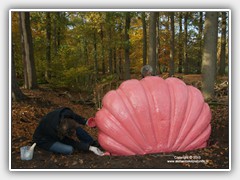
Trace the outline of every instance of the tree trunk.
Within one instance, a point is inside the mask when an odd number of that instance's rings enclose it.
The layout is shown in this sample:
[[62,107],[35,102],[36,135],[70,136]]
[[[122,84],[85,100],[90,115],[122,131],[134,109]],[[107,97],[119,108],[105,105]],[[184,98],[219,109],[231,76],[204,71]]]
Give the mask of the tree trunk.
[[12,77],[11,76],[12,83],[11,81],[12,91],[11,89],[12,99],[14,101],[19,101],[25,99],[26,99],[26,97],[22,92],[19,87],[17,83],[16,74],[15,68],[14,55],[14,46],[12,42],[12,45],[12,69],[11,73]]
[[187,49],[188,49],[187,45],[188,41],[188,23],[187,25],[188,17],[188,12],[185,13],[184,22],[184,36],[185,34],[184,39],[184,73],[187,74],[189,73],[189,69],[188,58],[188,53]]
[[171,43],[170,54],[170,61],[169,68],[170,66],[169,70],[170,68],[169,75],[170,77],[174,75],[174,54],[175,54],[174,50],[175,52],[174,47],[174,41],[175,35],[174,20],[174,12],[172,12],[170,13],[171,23],[171,38],[170,45]]
[[[124,44],[122,43],[120,43],[117,57],[118,57],[117,60],[118,64],[117,68],[117,72],[120,80],[123,80],[124,78],[124,67],[123,58],[124,48]],[[118,34],[120,38],[120,39],[124,39],[125,34],[123,32],[123,27],[121,22],[119,25],[118,23]]]
[[89,62],[88,58],[89,60],[88,56],[88,44],[85,38],[84,38],[83,42],[84,46],[83,48],[84,48],[83,52],[84,50],[84,59],[85,65],[89,63]]
[[25,71],[24,72],[25,78],[24,87],[28,89],[32,89],[37,88],[37,81],[35,67],[34,60],[34,56],[32,38],[30,24],[30,16],[29,12],[19,12],[20,21],[21,31],[21,39],[22,43],[24,67]]
[[183,45],[182,40],[183,42],[182,34],[183,36],[182,31],[182,12],[178,12],[180,13],[179,16],[179,40],[178,44],[179,48],[178,56],[179,62],[178,68],[178,72],[181,73],[183,72],[183,55],[184,57],[183,52]]
[[156,21],[157,13],[155,12],[150,12],[149,27],[149,65],[151,65],[153,69],[153,75],[157,74],[156,73]]
[[160,26],[161,28],[160,24],[160,20],[159,16],[160,18],[160,14],[161,13],[157,12],[156,25],[156,74],[161,74],[160,63],[159,58],[160,60],[160,54],[161,50],[160,45]]
[[56,12],[55,14],[54,12],[54,22],[53,33],[54,31],[53,36],[53,41],[54,55],[57,55],[58,50],[60,46],[60,37],[61,31],[60,33],[61,29],[60,26],[61,22],[60,17],[60,12]]
[[202,71],[203,81],[202,90],[205,100],[212,98],[214,95],[214,87],[216,76],[215,77],[216,73],[217,51],[217,45],[218,25],[218,13],[216,12],[206,12],[205,26],[204,33],[204,41],[202,61]]
[[58,23],[57,26],[58,24],[57,29],[57,48],[59,49],[61,42],[61,20],[62,22],[61,18],[62,14],[61,16],[61,12],[57,12],[57,17],[58,21],[56,22]]
[[119,69],[118,67],[119,71],[119,77],[122,81],[124,78],[123,66],[123,62],[122,55],[123,57],[122,53],[122,49],[120,49],[119,54]]
[[103,32],[103,28],[101,24],[101,29],[100,33],[101,39],[101,51],[102,65],[102,74],[104,75],[106,71],[105,68],[105,58],[104,53],[105,55],[104,51],[105,53],[104,41],[103,36],[104,38]]
[[113,53],[111,46],[109,49],[109,57],[108,55],[109,61],[109,71],[111,75],[113,71],[113,57],[112,53]]
[[98,74],[98,67],[97,52],[97,40],[96,33],[95,30],[93,34],[94,48],[94,70],[96,74],[97,76]]
[[200,12],[199,27],[199,34],[198,38],[199,44],[199,54],[197,68],[197,73],[199,73],[200,75],[201,71],[202,57],[202,38],[203,22],[203,12]]
[[55,13],[54,15],[53,30],[53,42],[54,56],[58,55],[57,54],[58,49],[57,46],[57,37],[56,39],[57,31],[57,18]]
[[226,58],[226,12],[222,12],[222,29],[221,44],[220,60],[220,66],[219,73],[220,75],[224,75],[225,74]]
[[130,79],[130,56],[129,58],[130,54],[130,40],[129,36],[130,22],[131,18],[130,16],[130,12],[126,12],[125,23],[125,80]]
[[46,52],[46,64],[45,77],[46,81],[49,81],[50,77],[51,60],[51,17],[50,12],[46,12],[46,34],[47,38],[45,39],[47,39]]
[[116,70],[117,68],[117,54],[116,50],[117,52],[116,45],[117,44],[114,44],[113,55],[113,69],[114,67],[113,72],[115,73],[118,71]]
[[111,19],[111,14],[109,13],[106,14],[106,19],[108,35],[108,62],[109,68],[108,68],[111,75],[113,71],[113,50],[112,45],[113,47],[112,38],[112,34]]
[[27,85],[28,79],[27,70],[26,66],[27,68],[25,57],[26,57],[26,53],[24,47],[24,41],[22,29],[22,24],[21,15],[19,12],[19,28],[20,34],[21,38],[20,36],[21,44],[22,57],[23,65],[24,81],[23,87],[26,89],[27,89]]
[[143,66],[147,64],[147,34],[146,21],[145,16],[146,18],[145,12],[142,12],[142,19],[143,33]]

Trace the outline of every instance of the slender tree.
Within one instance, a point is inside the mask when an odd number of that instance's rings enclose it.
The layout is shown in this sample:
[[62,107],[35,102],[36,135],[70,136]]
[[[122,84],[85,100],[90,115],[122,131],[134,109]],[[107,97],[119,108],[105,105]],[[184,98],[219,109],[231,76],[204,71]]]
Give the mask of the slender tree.
[[221,45],[220,60],[220,64],[219,73],[220,75],[224,75],[225,74],[226,58],[226,12],[222,12],[222,26],[221,41]]
[[118,63],[117,69],[117,73],[120,79],[123,80],[124,78],[124,69],[123,56],[124,50],[125,46],[124,48],[124,43],[122,43],[122,38],[123,40],[125,36],[125,35],[123,31],[123,24],[125,23],[120,23],[122,22],[118,23],[117,24],[117,29],[116,27],[117,33],[117,35],[121,40],[119,40],[121,43],[119,43],[117,53],[117,65]]
[[61,32],[60,27],[60,12],[56,12],[55,14],[54,12],[54,16],[53,29],[53,41],[54,55],[58,55],[57,54],[60,44],[60,30]]
[[57,46],[57,50],[58,50],[61,44],[62,34],[62,28],[61,27],[63,23],[64,25],[63,20],[63,15],[66,13],[62,12],[57,12],[57,32],[56,36]]
[[149,64],[152,66],[153,70],[153,75],[157,74],[156,73],[156,21],[157,13],[155,12],[150,12],[149,29]]
[[84,45],[83,50],[83,54],[85,65],[89,63],[89,59],[88,55],[89,57],[88,50],[88,44],[86,38],[83,38],[83,47]]
[[35,66],[34,58],[34,54],[33,47],[31,30],[30,23],[30,13],[28,12],[19,12],[20,22],[21,39],[22,43],[22,47],[24,66],[24,77],[25,75],[24,87],[28,89],[32,89],[37,88],[37,80]]
[[156,25],[156,42],[157,40],[156,45],[156,74],[161,74],[160,61],[159,62],[161,49],[160,44],[160,26],[161,28],[160,21],[160,12],[157,12]]
[[119,52],[118,65],[119,63],[118,70],[119,77],[122,81],[124,79],[124,75],[123,64],[123,57],[122,53],[123,55],[122,50],[120,50]]
[[11,84],[12,88],[11,95],[12,93],[12,100],[15,101],[19,101],[25,99],[27,96],[24,95],[20,89],[17,83],[16,73],[15,68],[14,50],[14,46],[12,42],[12,62],[11,66],[12,64],[12,69],[11,73],[12,77],[11,80],[12,80]]
[[93,32],[93,41],[94,45],[93,43],[94,47],[94,69],[96,74],[98,74],[98,65],[97,50],[97,43],[96,30]]
[[178,43],[178,57],[179,63],[178,68],[178,72],[181,73],[183,72],[183,55],[184,57],[183,52],[183,45],[182,41],[183,43],[183,37],[182,39],[183,34],[182,29],[182,12],[179,12],[179,36],[178,40],[179,38]]
[[204,25],[205,26],[204,33],[204,41],[202,61],[202,73],[203,81],[202,90],[204,97],[206,100],[212,98],[214,95],[214,87],[216,76],[216,72],[217,52],[217,48],[218,18],[218,13],[216,12],[206,12],[206,17]]
[[130,79],[130,56],[129,58],[130,54],[130,40],[129,35],[130,23],[131,19],[130,12],[126,12],[125,17],[125,80]]
[[116,43],[114,43],[113,54],[113,73],[116,73],[117,71],[117,52],[115,51],[117,51],[116,47]]
[[198,60],[197,69],[197,73],[199,73],[200,75],[201,71],[202,57],[202,39],[203,23],[203,12],[200,12],[199,23],[199,28],[198,26],[199,30],[198,38],[199,44],[199,51]]
[[49,81],[50,77],[51,60],[51,16],[50,12],[46,12],[46,34],[47,38],[45,39],[47,39],[46,50],[46,64],[45,77],[46,81]]
[[103,25],[101,24],[100,36],[101,38],[101,52],[102,66],[102,74],[105,74],[105,54],[104,56],[105,52],[104,40]]
[[186,12],[184,18],[184,73],[187,74],[189,73],[189,69],[188,56],[188,45],[187,47],[188,41],[188,12]]
[[111,18],[111,13],[109,12],[107,13],[106,14],[106,21],[107,25],[106,23],[108,34],[108,61],[109,67],[109,71],[112,75],[113,69],[113,49],[112,45],[113,47],[112,43],[113,45],[112,40],[112,33]]
[[173,76],[174,74],[174,61],[175,49],[174,45],[175,46],[174,40],[175,36],[174,20],[174,12],[172,12],[170,13],[171,25],[171,38],[170,47],[171,45],[170,52],[170,57],[169,68],[170,66],[169,71],[170,69],[169,73],[169,76]]
[[146,20],[146,16],[145,12],[143,12],[141,13],[142,19],[143,33],[143,39],[142,37],[143,41],[143,66],[147,64],[147,35]]

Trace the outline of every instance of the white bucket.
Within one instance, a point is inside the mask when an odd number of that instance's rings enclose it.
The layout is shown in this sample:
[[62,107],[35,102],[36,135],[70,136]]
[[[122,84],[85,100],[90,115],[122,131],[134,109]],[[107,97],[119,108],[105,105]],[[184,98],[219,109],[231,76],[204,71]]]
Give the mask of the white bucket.
[[20,148],[20,149],[21,160],[31,160],[33,157],[33,150],[29,149],[32,147],[30,146],[24,146]]

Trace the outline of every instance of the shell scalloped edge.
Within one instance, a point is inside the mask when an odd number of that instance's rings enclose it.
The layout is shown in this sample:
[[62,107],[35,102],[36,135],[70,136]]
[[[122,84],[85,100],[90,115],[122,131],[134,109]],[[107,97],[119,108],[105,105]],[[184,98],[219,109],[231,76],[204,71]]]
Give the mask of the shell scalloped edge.
[[155,76],[151,76],[139,80],[133,79],[125,81],[115,90],[109,91],[103,98],[102,102],[103,106],[96,114],[96,123],[99,130],[98,135],[98,140],[101,146],[108,152],[113,155],[140,155],[163,152],[183,151],[187,151],[206,147],[211,131],[211,112],[207,103],[205,103],[201,92],[195,87],[187,85],[180,79],[171,77],[165,80],[160,77]]

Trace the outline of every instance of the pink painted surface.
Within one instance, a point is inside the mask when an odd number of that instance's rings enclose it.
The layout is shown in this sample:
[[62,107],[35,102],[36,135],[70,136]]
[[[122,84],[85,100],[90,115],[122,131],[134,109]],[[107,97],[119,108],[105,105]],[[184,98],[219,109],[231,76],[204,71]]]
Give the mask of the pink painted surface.
[[205,103],[201,92],[195,87],[186,85],[183,81],[177,78],[168,78],[165,80],[156,76],[149,76],[139,81],[135,79],[125,81],[120,85],[118,89],[110,91],[105,95],[102,101],[103,106],[96,114],[95,120],[99,131],[98,136],[98,140],[101,146],[107,151],[106,155],[139,155],[162,152],[185,151],[206,147],[211,131],[210,120],[211,122],[211,112],[207,103]]
[[96,127],[96,122],[94,117],[90,117],[87,122],[87,124],[88,126],[94,128],[92,127]]

